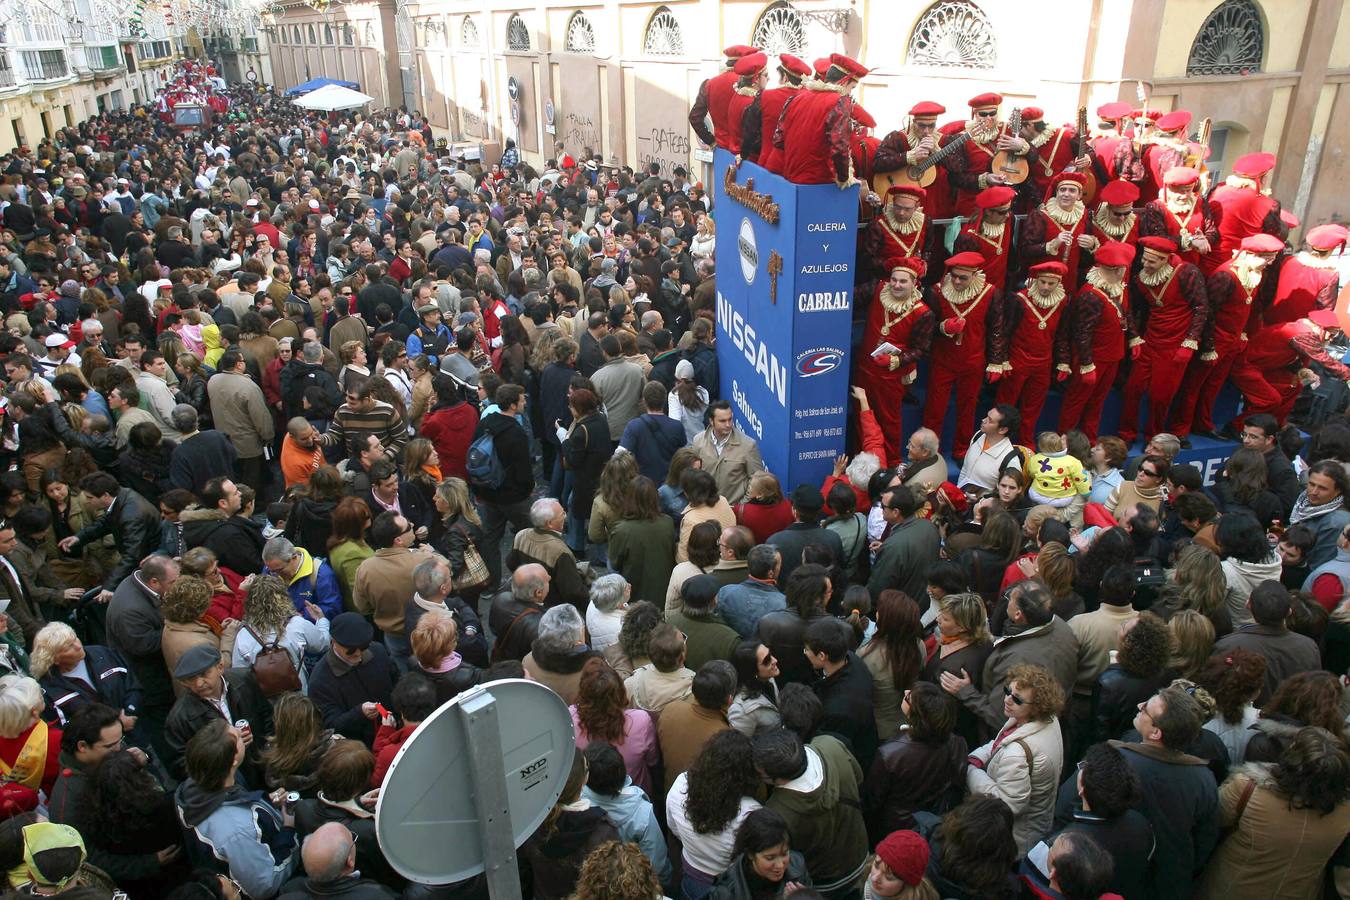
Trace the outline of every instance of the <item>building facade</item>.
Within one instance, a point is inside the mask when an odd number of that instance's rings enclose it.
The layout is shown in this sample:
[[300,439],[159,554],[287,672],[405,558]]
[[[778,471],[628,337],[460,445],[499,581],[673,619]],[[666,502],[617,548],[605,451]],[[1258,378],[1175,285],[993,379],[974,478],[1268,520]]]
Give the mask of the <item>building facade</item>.
[[10,0],[0,6],[4,22],[0,26],[0,153],[9,151],[20,145],[31,145],[63,128],[104,111],[129,109],[133,104],[148,102],[167,79],[169,66],[178,58],[181,33],[176,33],[160,9],[147,7],[141,29],[133,35],[127,16],[102,0]]
[[576,151],[586,146],[636,167],[657,160],[667,172],[679,163],[707,178],[710,157],[688,128],[687,113],[701,81],[721,67],[721,47],[742,42],[811,59],[842,51],[873,69],[855,95],[878,121],[880,134],[902,125],[905,111],[920,98],[944,103],[952,119],[964,117],[968,97],[991,88],[1007,96],[1006,108],[1035,102],[1054,121],[1073,122],[1078,108],[1144,94],[1152,108],[1186,108],[1213,121],[1210,169],[1221,177],[1240,154],[1261,149],[1279,154],[1274,190],[1307,224],[1350,216],[1350,197],[1340,187],[1349,165],[1342,150],[1350,136],[1350,3],[1345,0],[1082,0],[1045,9],[1014,0],[705,0],[570,2],[541,0],[530,6],[503,0],[359,0],[316,8],[295,2],[278,11],[270,46],[275,81],[281,89],[321,74],[356,81],[382,105],[405,105],[425,111],[439,136],[483,145],[484,158],[495,159],[505,138],[514,138],[527,161],[537,164],[552,155],[555,140]]

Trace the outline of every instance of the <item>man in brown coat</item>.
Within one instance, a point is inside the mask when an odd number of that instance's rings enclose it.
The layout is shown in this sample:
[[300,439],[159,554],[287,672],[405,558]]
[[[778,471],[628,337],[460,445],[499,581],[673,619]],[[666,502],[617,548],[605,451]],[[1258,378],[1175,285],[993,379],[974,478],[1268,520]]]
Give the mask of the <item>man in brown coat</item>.
[[353,585],[352,601],[356,611],[372,618],[375,626],[383,632],[385,646],[400,669],[406,671],[411,651],[410,641],[405,630],[404,615],[406,604],[415,592],[413,577],[414,568],[428,557],[425,553],[410,550],[415,538],[414,529],[408,519],[398,512],[389,510],[380,514],[370,526],[369,541],[376,554],[361,563],[356,572]]
[[665,767],[665,792],[669,791],[676,777],[687,770],[702,749],[707,740],[717,733],[730,728],[726,714],[737,685],[734,667],[724,660],[709,660],[697,671],[692,681],[692,697],[673,701],[662,710],[658,723],[658,738]]

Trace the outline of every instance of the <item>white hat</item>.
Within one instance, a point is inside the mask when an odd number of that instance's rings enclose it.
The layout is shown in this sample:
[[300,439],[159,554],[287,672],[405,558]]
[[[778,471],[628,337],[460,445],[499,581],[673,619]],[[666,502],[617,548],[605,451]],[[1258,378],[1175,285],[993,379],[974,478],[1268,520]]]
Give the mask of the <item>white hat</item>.
[[310,199],[308,202],[309,209],[318,211],[320,209],[320,205],[318,201],[314,199]]
[[678,379],[693,380],[695,376],[695,372],[694,368],[689,360],[681,360],[677,365],[675,371],[675,377]]
[[251,198],[246,201],[245,206],[258,206],[260,201],[256,198]]
[[66,335],[59,332],[54,332],[44,338],[44,344],[47,348],[70,347],[76,346]]

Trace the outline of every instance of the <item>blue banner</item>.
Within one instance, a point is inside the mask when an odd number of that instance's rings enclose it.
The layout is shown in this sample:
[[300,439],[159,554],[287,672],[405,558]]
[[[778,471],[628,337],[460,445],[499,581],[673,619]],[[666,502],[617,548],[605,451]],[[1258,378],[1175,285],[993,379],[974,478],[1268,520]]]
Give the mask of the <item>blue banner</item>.
[[833,458],[844,451],[847,425],[852,292],[859,190],[857,185],[842,191],[833,185],[796,185],[750,162],[731,170],[733,155],[719,148],[714,157],[714,214],[717,220],[717,345],[722,397],[730,399],[739,428],[758,442],[766,465],[782,482],[786,492],[801,483],[819,484],[831,473]]

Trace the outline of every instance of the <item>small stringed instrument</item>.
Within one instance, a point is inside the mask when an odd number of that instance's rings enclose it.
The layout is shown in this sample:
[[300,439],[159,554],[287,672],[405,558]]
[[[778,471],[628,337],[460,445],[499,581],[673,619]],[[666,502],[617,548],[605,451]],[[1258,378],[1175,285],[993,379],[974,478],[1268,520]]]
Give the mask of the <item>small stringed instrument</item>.
[[[1079,106],[1076,125],[1076,136],[1074,146],[1074,155],[1075,159],[1083,155],[1087,152],[1089,138],[1087,112],[1087,106]],[[1080,171],[1084,174],[1085,182],[1082,192],[1084,202],[1088,202],[1096,196],[1098,185],[1091,163],[1081,171],[1071,164],[1068,170]]]
[[961,131],[948,143],[934,150],[923,162],[910,166],[905,166],[893,171],[874,175],[871,186],[875,192],[884,196],[888,189],[895,186],[916,186],[926,188],[933,184],[937,177],[937,165],[945,159],[958,151],[969,138],[968,132]]
[[[1030,175],[1030,163],[1025,157],[1016,155],[1010,151],[1005,150],[998,152],[992,162],[990,172],[1003,176],[1003,184],[1016,185],[1023,183]],[[1013,108],[1007,127],[1009,137],[1019,137],[1022,124],[1021,108]]]

